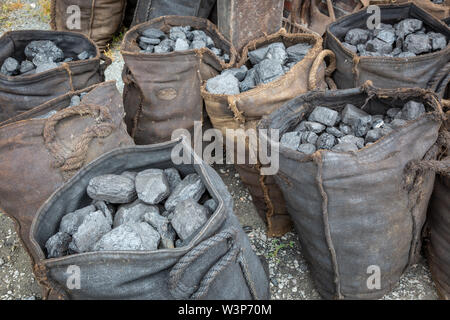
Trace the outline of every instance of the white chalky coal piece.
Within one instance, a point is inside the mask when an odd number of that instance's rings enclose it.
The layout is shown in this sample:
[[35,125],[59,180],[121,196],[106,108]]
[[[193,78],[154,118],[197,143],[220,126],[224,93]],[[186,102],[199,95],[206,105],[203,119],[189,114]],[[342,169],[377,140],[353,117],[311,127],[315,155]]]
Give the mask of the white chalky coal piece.
[[135,200],[137,196],[136,193],[135,184],[133,180],[124,176],[109,174],[104,175],[92,178],[89,183],[87,189],[87,193],[92,199],[105,201],[111,203],[119,204],[124,203],[128,203]]
[[170,188],[169,183],[165,174],[163,170],[159,169],[149,169],[138,173],[135,180],[136,191],[139,199],[145,203],[154,205],[159,203],[165,199],[170,195]]

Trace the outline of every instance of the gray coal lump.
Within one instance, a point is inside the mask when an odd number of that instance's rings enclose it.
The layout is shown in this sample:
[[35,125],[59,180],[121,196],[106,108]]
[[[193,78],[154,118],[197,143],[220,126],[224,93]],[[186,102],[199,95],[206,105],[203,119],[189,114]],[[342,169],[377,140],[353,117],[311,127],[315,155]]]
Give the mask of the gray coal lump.
[[198,204],[195,200],[191,199],[184,200],[178,203],[174,210],[174,215],[171,221],[171,223],[177,234],[182,241],[187,239],[197,231],[207,222],[209,215],[208,209]]
[[[187,245],[194,236],[196,231],[203,226],[218,207],[218,203],[205,193],[206,189],[200,176],[196,173],[190,174],[182,179],[177,169],[173,167],[164,170],[160,169],[149,169],[138,172],[125,171],[120,174],[108,174],[95,177],[90,180],[86,189],[88,194],[93,200],[91,205],[78,209],[63,216],[60,223],[58,232],[47,240],[46,245],[48,258],[60,257],[72,254],[100,251],[120,251],[129,250],[133,251],[167,249],[173,249],[182,245]],[[154,204],[149,204],[136,197],[138,193],[142,199],[142,187],[145,197],[149,196]],[[150,196],[147,191],[155,193]],[[120,204],[117,208],[114,204]]]
[[256,72],[256,82],[262,84],[266,84],[275,80],[279,78],[284,75],[284,71],[282,65],[278,60],[266,58],[255,66]]
[[159,234],[161,238],[161,249],[170,249],[175,248],[176,233],[170,223],[168,218],[160,215],[154,211],[149,211],[144,216],[144,221],[153,227]]
[[177,205],[181,202],[188,199],[192,199],[197,202],[201,197],[206,189],[199,175],[194,173],[186,176],[176,187],[166,201],[164,205],[165,209],[170,212],[174,210]]
[[334,110],[324,107],[320,107],[320,106],[315,108],[308,118],[309,121],[313,121],[321,123],[327,126],[334,126],[338,118],[338,112]]
[[208,209],[208,210],[211,214],[214,213],[218,206],[217,202],[213,199],[208,199],[203,205],[204,207]]
[[144,221],[144,217],[146,213],[150,212],[154,212],[159,214],[159,209],[157,206],[145,204],[139,199],[131,203],[125,204],[119,206],[114,218],[114,222],[113,224],[114,228],[126,223],[133,222],[140,222]]
[[139,31],[139,35],[137,39],[137,43],[140,48],[142,53],[149,53],[164,54],[172,52],[178,52],[206,48],[210,49],[217,57],[227,63],[229,62],[229,55],[225,53],[224,54],[222,49],[216,47],[213,39],[202,30],[193,30],[191,26],[175,26],[170,28],[167,34],[160,30],[153,28],[149,28]]
[[138,198],[142,201],[148,204],[158,204],[169,196],[170,192],[170,188],[169,183],[163,170],[159,169],[149,169],[138,173],[135,179],[135,185]]
[[97,211],[95,205],[91,205],[77,210],[73,212],[66,214],[62,219],[60,223],[60,226],[59,231],[67,234],[72,235],[78,230],[78,228],[83,222],[87,215],[96,211]]
[[160,234],[146,222],[141,222],[139,223],[132,223],[124,224],[103,235],[92,247],[92,251],[152,251],[157,249],[160,241]]
[[133,180],[123,176],[110,174],[99,176],[90,180],[87,189],[87,193],[89,197],[95,200],[100,200],[108,202],[117,204],[128,203],[136,199],[137,196],[136,191],[135,184]]
[[97,211],[91,213],[86,216],[82,224],[78,228],[77,232],[72,235],[72,241],[68,248],[78,253],[89,252],[95,244],[100,238],[111,230],[111,226],[101,211]]
[[301,135],[298,133],[300,132],[290,132],[283,134],[282,138],[281,136],[280,144],[288,148],[295,150],[298,148],[301,142]]
[[58,232],[47,240],[45,247],[47,251],[47,257],[50,258],[58,258],[67,255],[69,249],[69,245],[72,239],[70,235],[66,233],[62,232]]
[[43,72],[59,67],[62,63],[77,60],[93,59],[94,55],[88,51],[84,51],[80,53],[75,57],[66,57],[62,49],[58,47],[55,43],[49,40],[38,40],[29,42],[25,48],[24,52],[26,59],[21,61],[18,60],[13,57],[8,57],[4,60],[0,69],[0,73],[7,76],[31,75]]
[[358,28],[348,30],[342,42],[343,46],[359,56],[381,56],[403,58],[410,58],[440,50],[446,48],[448,43],[446,36],[440,33],[435,32],[418,19],[407,18],[400,21],[394,25],[382,23],[374,30],[369,30]]
[[308,155],[320,150],[329,150],[339,152],[355,152],[365,147],[373,144],[385,136],[407,124],[410,121],[417,119],[426,112],[425,106],[421,103],[410,99],[402,108],[392,108],[388,109],[382,114],[378,114],[372,115],[351,104],[346,104],[340,113],[332,109],[319,106],[315,107],[307,118],[309,120],[303,120],[291,130],[283,134],[280,140],[280,144],[286,147]]
[[234,68],[225,70],[219,75],[208,80],[206,86],[207,91],[214,94],[221,94],[234,95],[248,91],[258,86],[272,82],[280,78],[305,57],[305,56],[312,47],[309,43],[300,43],[287,48],[283,42],[275,42],[248,52],[248,60],[247,65],[244,65],[239,68]]
[[239,81],[233,74],[228,72],[229,73],[223,73],[215,77],[209,79],[206,83],[206,90],[211,93],[216,94],[236,95],[240,93],[239,85]]
[[177,169],[175,168],[169,168],[164,170],[164,174],[165,174],[169,184],[170,189],[171,193],[175,188],[182,180],[180,175]]
[[10,76],[17,74],[18,71],[20,71],[20,66],[19,62],[15,59],[11,57],[7,57],[9,58],[5,59],[4,63],[2,64],[0,72],[5,75]]

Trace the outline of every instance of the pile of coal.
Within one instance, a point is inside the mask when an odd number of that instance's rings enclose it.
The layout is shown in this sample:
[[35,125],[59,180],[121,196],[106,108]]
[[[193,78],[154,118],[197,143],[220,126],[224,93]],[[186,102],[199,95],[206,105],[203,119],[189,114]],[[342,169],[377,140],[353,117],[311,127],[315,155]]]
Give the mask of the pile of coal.
[[286,48],[282,42],[277,42],[259,48],[248,53],[248,66],[244,65],[240,68],[234,68],[225,70],[219,75],[208,80],[206,84],[206,90],[211,93],[216,94],[220,94],[233,95],[248,91],[256,87],[261,84],[266,84],[278,79],[290,70],[296,64],[301,61],[312,47],[309,43],[300,43]]
[[409,121],[416,119],[426,112],[423,104],[413,101],[409,101],[401,108],[392,108],[387,110],[385,114],[371,115],[351,104],[347,104],[344,109],[340,113],[335,110],[320,106],[315,108],[310,114],[307,120],[301,121],[294,130],[286,133],[281,137],[280,142],[283,146],[296,150],[305,154],[312,154],[320,149],[343,152],[357,151],[374,143],[381,138],[405,125]]
[[24,53],[27,59],[20,61],[13,57],[6,58],[1,67],[0,73],[7,76],[30,75],[43,72],[51,69],[56,68],[65,62],[70,62],[80,60],[92,59],[95,56],[87,51],[82,52],[75,57],[66,56],[62,49],[55,45],[55,43],[49,40],[40,40],[36,41],[31,41],[25,48]]
[[394,25],[381,23],[376,29],[372,30],[357,28],[351,29],[346,33],[343,44],[346,48],[360,56],[383,56],[405,58],[412,57],[437,51],[444,49],[447,45],[447,40],[445,35],[428,30],[422,21],[417,19],[408,18],[401,21]]
[[[71,99],[70,104],[66,107],[71,107],[78,106],[81,102],[83,98],[87,93],[85,92],[78,95],[73,95]],[[34,117],[34,119],[47,119],[57,113],[57,111],[56,110],[52,110],[42,115]]]
[[195,49],[208,48],[219,58],[227,63],[230,61],[229,54],[220,49],[215,46],[214,40],[203,31],[201,30],[193,30],[191,26],[176,26],[169,29],[169,34],[167,34],[158,29],[152,28],[148,28],[140,31],[140,36],[138,39],[138,44],[141,49],[141,52],[146,53],[167,53],[175,51],[182,51]]
[[77,253],[100,251],[133,251],[167,249],[183,246],[189,242],[206,222],[217,207],[216,201],[209,196],[199,175],[195,173],[187,175],[182,179],[179,172],[175,168],[163,169],[149,169],[139,172],[126,171],[119,175],[109,174],[95,177],[90,180],[87,189],[88,196],[93,200],[90,205],[65,215],[60,222],[59,231],[46,242],[47,258],[54,258]]

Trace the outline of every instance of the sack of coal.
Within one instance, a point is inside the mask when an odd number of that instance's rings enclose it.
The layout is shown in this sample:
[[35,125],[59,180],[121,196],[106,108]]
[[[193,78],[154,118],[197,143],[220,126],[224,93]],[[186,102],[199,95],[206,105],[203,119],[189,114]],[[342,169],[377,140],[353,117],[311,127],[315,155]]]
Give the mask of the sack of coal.
[[133,26],[164,16],[189,16],[203,18],[207,19],[210,15],[216,3],[216,0],[139,0],[136,5],[132,25]]
[[431,79],[450,61],[450,29],[440,21],[412,3],[397,5],[379,5],[381,22],[369,31],[367,23],[372,15],[364,10],[344,17],[329,26],[326,33],[326,47],[336,53],[337,67],[333,77],[337,87],[341,89],[357,87],[369,80],[377,87],[389,89],[411,87],[427,88]]
[[394,0],[396,1],[388,0],[371,0],[366,2],[371,5],[390,4],[394,2],[397,4],[403,4],[408,2],[412,2],[417,6],[434,16],[438,19],[443,19],[450,16],[450,0]]
[[25,30],[27,31],[12,31],[4,33],[0,38],[0,122],[5,121],[70,91],[79,90],[104,81],[104,71],[111,61],[107,59],[102,65],[100,61],[104,60],[95,44],[85,36],[74,32],[38,31]]
[[74,31],[79,32],[87,36],[97,44],[101,51],[104,51],[116,32],[120,29],[125,12],[127,1],[123,0],[51,0],[51,18],[50,25],[53,30],[64,31]]
[[[40,257],[38,281],[63,299],[143,299],[148,300],[199,299],[269,299],[269,288],[268,279],[259,257],[255,255],[248,239],[233,212],[233,199],[218,174],[201,160],[194,162],[194,154],[189,144],[180,139],[154,145],[118,148],[93,161],[56,192],[39,210],[33,222],[31,240]],[[68,271],[73,265],[77,267],[79,278],[77,288],[71,286]],[[179,154],[180,148],[189,161],[181,163],[173,158]]]
[[202,121],[205,116],[203,112],[203,100],[200,94],[201,82],[215,76],[222,70],[235,64],[236,55],[235,50],[232,46],[218,31],[212,23],[204,19],[194,17],[164,16],[133,27],[125,36],[121,49],[125,63],[123,78],[125,85],[123,98],[126,114],[126,121],[130,134],[137,144],[148,144],[169,141],[174,130],[179,129],[186,129],[192,132],[196,121]]
[[[205,101],[207,112],[215,129],[219,129],[226,139],[232,141],[246,138],[246,131],[255,129],[260,119],[265,115],[269,114],[291,99],[310,90],[327,88],[325,77],[330,76],[334,69],[334,56],[332,52],[322,49],[322,39],[316,34],[309,34],[303,33],[289,34],[282,28],[278,33],[252,41],[243,50],[242,58],[237,67],[225,70],[218,76],[208,80],[202,88],[202,95]],[[268,234],[274,236],[280,236],[287,232],[291,229],[291,221],[286,211],[282,195],[271,176],[261,176],[259,163],[251,164],[246,159],[245,163],[234,163],[243,181],[248,187],[258,211],[268,225]],[[235,130],[235,136],[227,136],[227,130]],[[324,59],[331,60],[330,66],[325,68]],[[246,153],[248,156],[249,150],[247,145]]]
[[421,247],[421,234],[435,178],[435,171],[421,171],[418,167],[437,159],[439,145],[437,139],[444,115],[437,97],[428,91],[416,88],[394,89],[378,89],[368,83],[359,88],[308,93],[295,98],[261,121],[259,128],[278,130],[281,140],[274,140],[262,131],[262,139],[279,146],[279,170],[275,177],[283,193],[289,213],[293,220],[300,239],[303,254],[308,262],[314,282],[321,296],[327,299],[371,299],[380,298],[394,287],[408,266],[416,263]]
[[33,259],[37,256],[30,247],[29,238],[29,232],[34,214],[50,195],[84,165],[106,152],[118,147],[134,144],[128,134],[123,120],[124,112],[120,94],[116,88],[115,82],[111,81],[91,86],[85,89],[68,93],[1,123],[0,124],[0,180],[5,182],[0,187],[0,206],[5,214],[12,218],[16,223],[18,233],[28,252]]
[[243,48],[251,41],[276,32],[282,27],[283,7],[284,1],[278,0],[267,0],[263,1],[253,0],[217,0],[218,23],[218,27],[220,31],[234,46],[240,55]]

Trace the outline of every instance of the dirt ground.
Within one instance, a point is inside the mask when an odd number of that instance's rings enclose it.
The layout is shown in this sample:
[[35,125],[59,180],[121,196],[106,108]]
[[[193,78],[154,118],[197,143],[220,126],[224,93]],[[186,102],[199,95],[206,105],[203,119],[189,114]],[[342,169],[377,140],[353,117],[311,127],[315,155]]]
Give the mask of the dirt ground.
[[[219,165],[214,168],[219,172],[235,201],[235,212],[243,226],[248,230],[248,235],[257,254],[265,256],[268,262],[270,275],[272,299],[321,299],[315,288],[305,261],[302,255],[296,232],[291,232],[280,238],[268,238],[265,233],[265,228],[264,224],[257,214],[250,195],[232,166],[226,165]],[[14,230],[14,223],[2,213],[0,213],[0,299],[40,299],[41,295],[39,286],[32,273],[31,263]],[[8,30],[29,29],[48,29],[48,9],[45,5],[46,1],[21,0],[22,7],[9,11],[0,6],[0,33],[1,34]],[[425,259],[421,259],[419,263],[408,269],[392,292],[382,299],[409,299],[413,300],[432,299],[438,299]],[[118,50],[120,38],[115,43],[110,53],[114,60],[113,64],[108,69],[106,73],[107,80],[113,79],[117,81],[118,90],[122,91],[121,71],[123,66],[123,61]],[[17,0],[11,0],[6,3],[16,3]]]

